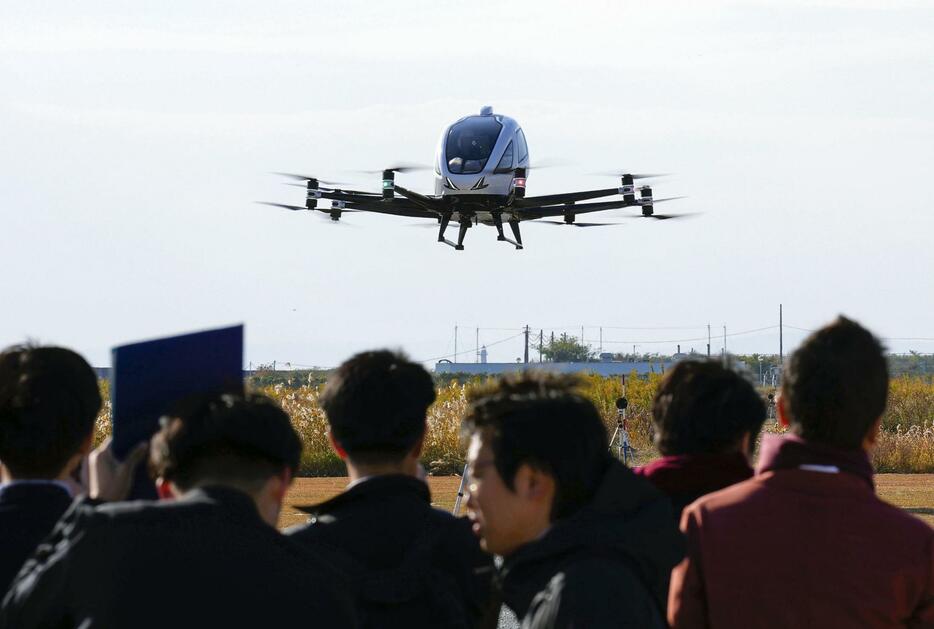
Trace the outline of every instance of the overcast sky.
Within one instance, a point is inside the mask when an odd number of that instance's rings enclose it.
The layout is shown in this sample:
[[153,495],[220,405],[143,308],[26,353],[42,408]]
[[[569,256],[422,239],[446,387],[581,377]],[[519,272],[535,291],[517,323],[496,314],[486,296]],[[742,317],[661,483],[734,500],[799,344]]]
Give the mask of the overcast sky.
[[[75,347],[97,365],[109,365],[109,349],[118,343],[243,321],[247,327],[246,362],[333,366],[355,351],[376,346],[402,347],[418,361],[451,356],[458,325],[461,360],[472,361],[477,326],[481,343],[492,345],[528,325],[581,335],[597,346],[602,325],[605,351],[674,352],[678,341],[705,337],[708,322],[714,330],[713,350],[719,353],[724,324],[729,335],[778,325],[778,303],[784,303],[786,351],[812,329],[842,311],[889,339],[891,350],[934,352],[934,9],[930,3],[855,2],[7,2],[0,5],[0,346],[28,338]],[[487,104],[522,124],[535,160],[563,160],[570,165],[531,173],[529,195],[618,186],[618,179],[588,175],[591,171],[665,172],[675,174],[655,184],[655,196],[688,196],[655,209],[666,212],[703,212],[682,222],[626,219],[622,210],[597,219],[619,220],[620,227],[585,229],[523,223],[524,251],[496,242],[493,228],[471,228],[462,253],[435,242],[435,232],[409,226],[419,221],[380,216],[349,216],[339,226],[312,215],[256,205],[257,200],[302,204],[303,193],[269,171],[307,172],[377,189],[379,176],[354,174],[400,161],[431,162],[441,128]],[[778,353],[777,328],[727,337],[727,349]],[[522,354],[521,336],[490,347],[490,361],[513,361]],[[432,192],[431,173],[399,174],[398,181],[416,190]],[[681,341],[682,349],[705,351],[706,339]]]

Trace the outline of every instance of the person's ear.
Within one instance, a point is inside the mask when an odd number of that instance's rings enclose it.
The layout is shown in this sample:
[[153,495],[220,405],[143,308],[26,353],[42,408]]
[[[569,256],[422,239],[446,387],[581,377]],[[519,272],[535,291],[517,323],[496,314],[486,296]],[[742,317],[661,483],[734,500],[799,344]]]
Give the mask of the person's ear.
[[346,452],[341,445],[334,436],[333,432],[329,431],[328,436],[329,442],[332,449],[338,456],[342,461],[346,461],[347,457]]
[[90,453],[93,448],[93,431],[86,436],[86,437],[82,442],[79,448],[79,452],[82,457],[86,456]]
[[547,505],[549,509],[554,495],[554,478],[548,474],[527,464],[522,464],[516,472],[513,484],[515,489],[515,493],[525,499],[538,504]]
[[162,477],[158,477],[155,482],[157,494],[160,500],[173,500],[176,496],[171,483]]
[[862,445],[864,450],[868,452],[875,446],[878,440],[881,429],[882,417],[880,416],[873,424],[864,439]]
[[421,435],[410,452],[412,456],[416,459],[420,458],[423,451],[425,435],[426,435],[426,431],[423,431]]
[[775,400],[776,412],[779,424],[783,428],[789,428],[790,423],[787,411],[786,400],[780,391],[776,395]]
[[275,493],[276,498],[280,504],[284,501],[286,495],[292,483],[293,479],[292,471],[287,466],[276,478],[278,482]]

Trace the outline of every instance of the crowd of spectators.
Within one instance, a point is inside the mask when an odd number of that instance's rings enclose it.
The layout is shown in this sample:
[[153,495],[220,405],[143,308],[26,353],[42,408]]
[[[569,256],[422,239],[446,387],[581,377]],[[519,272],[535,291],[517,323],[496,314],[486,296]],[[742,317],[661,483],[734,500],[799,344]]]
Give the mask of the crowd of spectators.
[[[881,344],[862,326],[842,316],[808,337],[787,363],[776,408],[783,435],[760,435],[767,409],[759,393],[742,376],[715,362],[683,361],[666,373],[654,399],[653,418],[660,459],[632,471],[610,454],[604,422],[573,378],[530,372],[503,378],[471,392],[463,424],[468,446],[466,519],[434,508],[419,460],[435,390],[429,373],[399,353],[382,350],[356,354],[334,371],[321,397],[332,447],[346,465],[349,485],[327,502],[306,507],[308,522],[281,532],[275,527],[301,456],[301,442],[284,411],[264,396],[206,391],[175,401],[152,438],[118,461],[106,441],[92,452],[94,423],[102,403],[94,371],[77,353],[57,347],[19,346],[0,352],[0,593],[0,629],[166,627],[497,627],[505,604],[527,629],[587,627],[788,627],[934,627],[934,529],[876,497],[870,457],[886,402],[888,375]],[[146,467],[160,500],[127,500],[138,467]]]

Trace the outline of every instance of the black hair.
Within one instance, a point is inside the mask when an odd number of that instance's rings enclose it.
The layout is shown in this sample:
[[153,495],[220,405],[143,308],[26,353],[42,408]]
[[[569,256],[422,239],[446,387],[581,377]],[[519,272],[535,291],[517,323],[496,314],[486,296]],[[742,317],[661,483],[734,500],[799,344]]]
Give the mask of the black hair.
[[496,382],[469,393],[469,410],[464,422],[467,433],[478,433],[491,448],[494,458],[494,466],[508,488],[513,489],[516,472],[524,463],[551,475],[555,482],[555,496],[551,511],[551,520],[569,517],[592,499],[609,463],[606,429],[594,405],[579,392],[580,381],[574,377],[532,372],[505,376]]
[[51,479],[58,476],[70,460],[90,437],[102,403],[96,374],[87,362],[77,353],[61,347],[41,347],[25,345],[10,347],[0,353],[0,460],[15,478]]
[[404,354],[385,350],[378,350],[356,354],[341,365],[330,378],[320,399],[334,437],[352,461],[369,464],[401,461],[425,433],[427,410],[437,397],[431,375],[420,365],[409,361]]
[[150,450],[150,470],[152,475],[172,482],[184,491],[201,483],[212,482],[232,485],[250,491],[258,489],[271,477],[278,475],[287,469],[294,475],[300,461],[302,445],[286,413],[273,401],[261,395],[214,394],[194,397],[182,402],[175,411],[161,420],[162,428],[153,438]]
[[887,402],[889,375],[882,345],[870,332],[852,320],[840,316],[835,321],[811,334],[794,353],[787,364],[783,375],[782,390],[791,430],[806,440],[848,450],[859,449],[875,421],[883,414]]
[[660,383],[653,402],[652,412],[655,429],[655,442],[661,454],[666,456],[687,454],[720,453],[738,450],[743,436],[748,433],[753,443],[766,418],[766,407],[761,397],[750,383],[739,374],[714,361],[682,360],[667,372]]

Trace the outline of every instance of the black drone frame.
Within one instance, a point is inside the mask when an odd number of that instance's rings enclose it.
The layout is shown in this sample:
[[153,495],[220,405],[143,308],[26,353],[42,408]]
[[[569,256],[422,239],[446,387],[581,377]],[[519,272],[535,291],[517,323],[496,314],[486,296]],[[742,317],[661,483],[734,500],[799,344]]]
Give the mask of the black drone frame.
[[[524,221],[563,217],[563,221],[542,221],[550,223],[587,227],[608,226],[614,223],[581,223],[576,221],[577,215],[628,207],[641,207],[641,217],[665,220],[686,215],[654,214],[654,204],[678,198],[653,199],[651,186],[636,186],[634,180],[652,175],[621,174],[621,187],[529,197],[525,197],[525,169],[516,169],[511,192],[507,195],[455,195],[427,196],[395,184],[395,172],[405,172],[408,168],[400,167],[382,171],[382,193],[377,193],[329,187],[327,182],[309,176],[281,173],[305,181],[306,193],[305,207],[273,203],[268,204],[295,211],[304,210],[319,211],[328,214],[333,221],[339,221],[344,212],[368,212],[398,216],[435,219],[439,225],[437,241],[450,245],[456,250],[463,250],[467,230],[480,222],[479,215],[488,215],[497,232],[497,240],[511,243],[517,249],[523,248],[519,224]],[[456,244],[445,238],[445,233],[452,220],[459,226]],[[578,202],[620,195],[621,199],[583,204]],[[318,208],[318,200],[331,201],[330,208]],[[504,222],[509,224],[513,238],[505,237]]]

